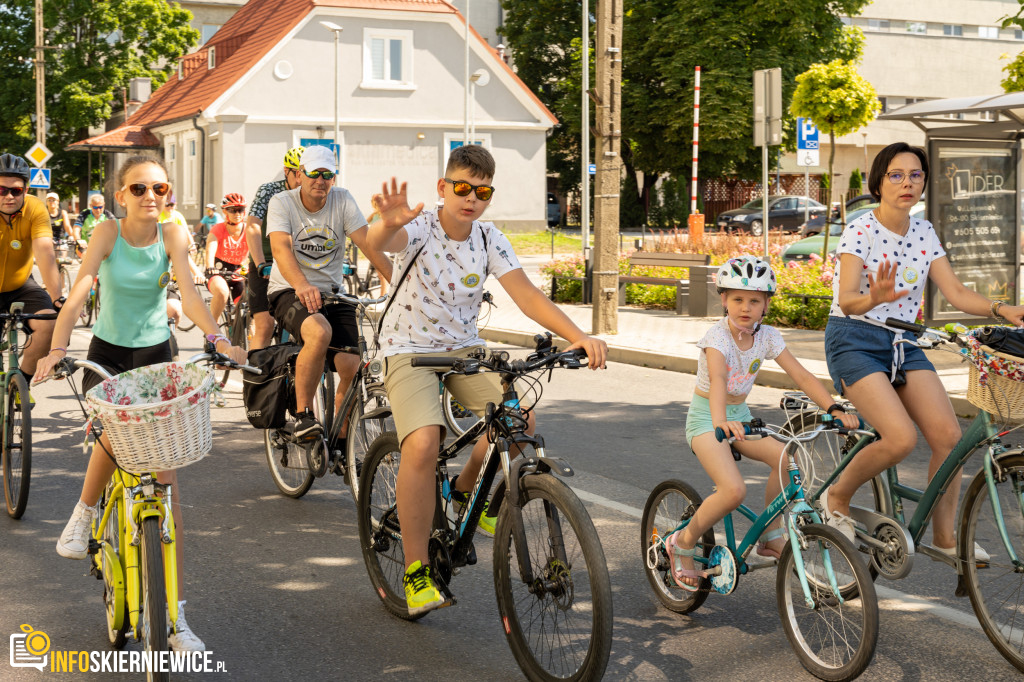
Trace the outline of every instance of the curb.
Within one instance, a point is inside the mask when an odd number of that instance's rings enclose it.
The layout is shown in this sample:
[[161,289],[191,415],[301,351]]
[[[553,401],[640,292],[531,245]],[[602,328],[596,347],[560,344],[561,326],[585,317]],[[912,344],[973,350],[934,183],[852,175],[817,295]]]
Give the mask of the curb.
[[[625,364],[690,374],[697,374],[697,359],[675,355],[671,355],[609,344],[608,360]],[[478,331],[482,339],[489,341],[514,345],[527,348],[534,348],[534,334],[513,330],[502,329],[489,327]],[[755,381],[757,385],[772,388],[791,390],[801,390],[785,370],[766,368],[759,371]],[[977,415],[979,409],[969,403],[963,395],[951,394],[949,398],[956,415],[966,418],[972,418]],[[817,379],[830,394],[834,394],[834,388],[830,377],[817,375]],[[563,347],[569,345],[568,341],[560,337],[555,337],[555,342]]]

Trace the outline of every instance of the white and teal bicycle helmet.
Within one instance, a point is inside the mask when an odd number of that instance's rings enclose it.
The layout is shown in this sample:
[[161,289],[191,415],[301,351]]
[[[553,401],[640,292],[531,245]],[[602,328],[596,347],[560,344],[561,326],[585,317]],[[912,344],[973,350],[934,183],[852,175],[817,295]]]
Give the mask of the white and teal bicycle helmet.
[[716,280],[717,289],[719,293],[731,290],[761,291],[773,296],[777,287],[775,275],[771,267],[767,262],[756,256],[742,256],[728,260],[718,270]]

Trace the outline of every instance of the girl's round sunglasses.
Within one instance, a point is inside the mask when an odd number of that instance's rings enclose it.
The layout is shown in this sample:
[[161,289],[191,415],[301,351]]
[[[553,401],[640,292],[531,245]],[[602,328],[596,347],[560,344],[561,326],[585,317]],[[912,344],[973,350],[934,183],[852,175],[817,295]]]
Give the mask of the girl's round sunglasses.
[[122,188],[123,192],[126,188],[134,197],[143,197],[148,190],[151,188],[155,196],[161,197],[165,196],[169,192],[171,187],[169,183],[162,182],[158,182],[148,186],[144,183],[132,183]]
[[475,191],[477,198],[482,201],[487,201],[491,199],[494,191],[494,187],[489,185],[473,185],[464,181],[454,181],[445,177],[444,181],[453,185],[453,192],[458,196],[468,196],[471,192]]

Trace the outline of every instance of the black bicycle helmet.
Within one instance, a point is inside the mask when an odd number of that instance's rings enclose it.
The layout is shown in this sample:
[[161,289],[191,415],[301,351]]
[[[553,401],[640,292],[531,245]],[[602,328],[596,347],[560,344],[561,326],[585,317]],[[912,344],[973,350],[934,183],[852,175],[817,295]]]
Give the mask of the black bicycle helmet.
[[5,153],[0,156],[0,176],[15,177],[22,178],[26,183],[29,181],[30,171],[29,166],[23,157],[14,155],[9,153]]

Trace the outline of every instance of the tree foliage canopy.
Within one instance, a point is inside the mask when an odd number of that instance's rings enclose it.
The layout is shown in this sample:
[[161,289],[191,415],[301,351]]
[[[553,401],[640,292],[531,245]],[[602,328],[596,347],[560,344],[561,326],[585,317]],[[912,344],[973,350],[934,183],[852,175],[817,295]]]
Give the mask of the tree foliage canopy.
[[797,87],[793,95],[790,111],[796,116],[806,117],[812,120],[820,132],[835,136],[842,136],[855,131],[870,122],[874,117],[879,105],[875,90],[857,71],[855,64],[836,58],[830,62],[814,64],[806,71],[796,77]]
[[[192,49],[200,34],[189,26],[192,13],[164,0],[47,0],[44,4],[44,23],[46,31],[45,72],[47,132],[46,144],[55,154],[49,164],[53,171],[55,188],[63,195],[85,179],[87,166],[86,154],[62,151],[67,145],[87,136],[88,127],[101,125],[117,109],[122,108],[123,90],[134,77],[152,77],[154,89],[166,80],[178,57]],[[33,67],[35,41],[34,0],[15,0],[0,4],[0,57],[8,69],[0,96],[0,108],[5,111],[5,126],[0,127],[0,150],[22,154],[35,140],[35,81]]]
[[[624,0],[622,112],[622,152],[627,171],[642,171],[644,178],[641,195],[664,173],[688,177],[692,158],[694,66],[701,66],[700,174],[706,178],[732,173],[749,179],[759,176],[760,154],[752,144],[752,72],[761,68],[783,68],[783,101],[787,106],[795,87],[795,77],[814,63],[835,58],[851,59],[860,52],[864,36],[843,30],[840,14],[856,15],[869,0],[686,0]],[[548,166],[566,190],[578,186],[580,174],[580,124],[582,3],[553,0],[504,1],[505,21],[502,31],[511,49],[518,74],[560,120],[548,145]],[[795,145],[792,121],[788,122],[788,146]],[[595,43],[591,21],[591,47]]]

